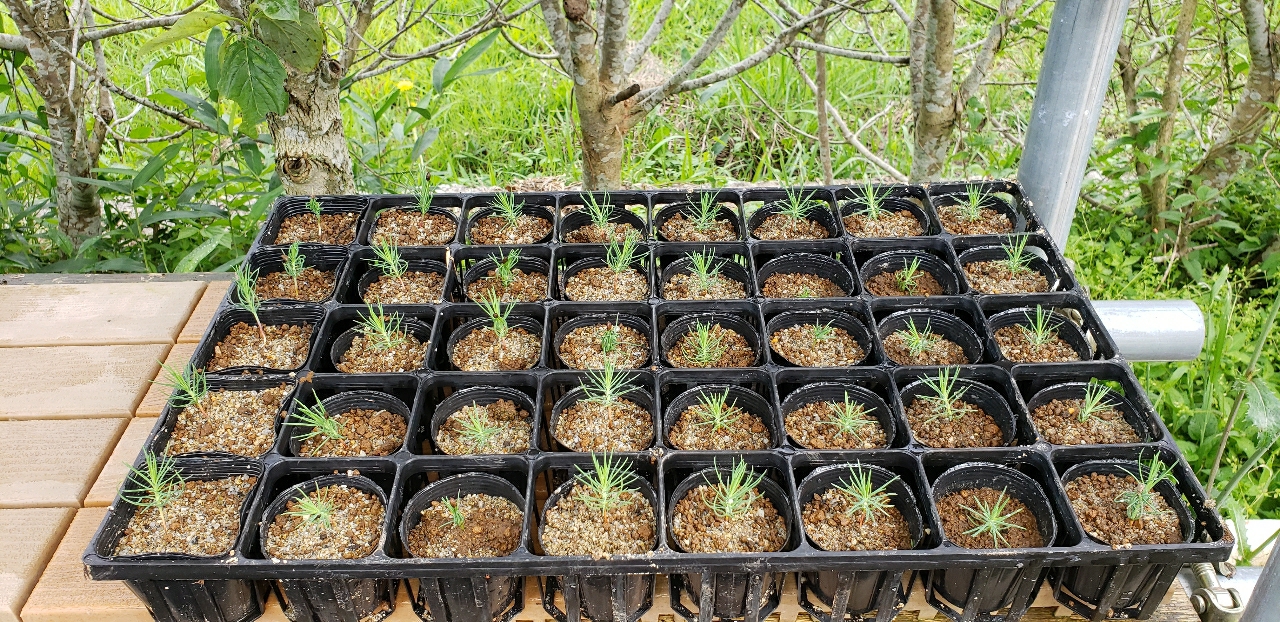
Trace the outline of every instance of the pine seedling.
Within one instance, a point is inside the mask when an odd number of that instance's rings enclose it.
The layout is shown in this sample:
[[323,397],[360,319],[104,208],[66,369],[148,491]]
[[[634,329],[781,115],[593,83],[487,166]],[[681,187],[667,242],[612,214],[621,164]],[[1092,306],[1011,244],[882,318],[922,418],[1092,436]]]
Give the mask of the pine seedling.
[[1025,530],[1025,527],[1016,524],[1011,521],[1012,517],[1021,512],[1022,508],[1007,512],[1005,511],[1011,500],[1003,490],[996,501],[989,506],[980,499],[975,497],[973,501],[976,507],[960,505],[962,509],[969,513],[969,522],[972,527],[963,534],[976,538],[990,536],[992,540],[992,548],[1000,548],[1008,545],[1008,540],[1004,534],[1011,529]]
[[956,406],[956,402],[960,400],[967,391],[967,387],[956,388],[956,382],[959,378],[959,368],[942,368],[936,377],[923,378],[923,382],[934,394],[918,397],[933,406],[933,414],[925,421],[930,422],[936,420],[953,421],[958,419],[964,415],[967,409],[962,406]]
[[401,330],[403,316],[398,313],[384,314],[382,304],[375,305],[367,305],[367,313],[360,316],[357,325],[361,333],[370,343],[375,350],[387,351],[406,343],[405,335]]
[[713,251],[709,249],[701,252],[692,252],[687,255],[690,261],[691,274],[694,278],[696,288],[703,292],[709,291],[723,266],[723,260],[719,260]]
[[498,426],[494,425],[483,415],[476,411],[477,405],[473,402],[473,411],[458,417],[461,426],[460,435],[474,446],[482,447],[488,444],[501,430]]
[[1006,258],[1000,262],[1011,273],[1017,275],[1028,271],[1033,256],[1025,252],[1026,247],[1029,239],[1025,236],[1021,236],[1012,244],[1006,244],[1002,246],[1006,254]]
[[900,290],[912,294],[916,292],[918,288],[918,281],[920,274],[920,259],[916,256],[908,262],[904,261],[904,268],[896,273],[895,278],[897,284]]
[[435,194],[436,194],[437,186],[431,182],[431,175],[429,170],[426,166],[422,166],[419,175],[419,181],[416,193],[416,204],[418,212],[425,216],[431,208]]
[[1125,504],[1127,517],[1134,522],[1160,515],[1167,511],[1159,506],[1160,494],[1154,490],[1161,482],[1167,481],[1176,485],[1179,481],[1173,476],[1174,466],[1164,464],[1157,456],[1153,456],[1150,461],[1144,464],[1140,462],[1140,466],[1144,467],[1139,474],[1127,473],[1137,481],[1138,489],[1123,492],[1116,498],[1116,502]]
[[171,457],[157,456],[148,449],[144,454],[144,463],[141,468],[127,465],[138,488],[121,492],[121,499],[140,509],[153,508],[157,510],[162,524],[167,522],[165,516],[165,508],[181,494],[185,480],[178,471],[176,461]]
[[508,321],[510,314],[514,308],[514,304],[508,305],[504,308],[497,294],[492,289],[487,292],[485,296],[478,300],[481,309],[491,321],[491,329],[499,342],[503,342],[511,329]]
[[305,526],[312,527],[318,526],[327,531],[332,529],[332,515],[336,510],[336,506],[328,493],[327,488],[322,491],[317,483],[313,496],[305,494],[293,500],[294,509],[284,512],[284,515],[298,517],[302,519]]
[[511,193],[499,193],[490,204],[494,214],[503,220],[502,230],[508,229],[517,225],[521,216],[523,215],[523,204],[516,202],[515,195]]
[[807,299],[811,299],[817,297],[815,292],[808,285],[804,285],[797,294],[798,298]]
[[808,327],[813,344],[817,344],[827,340],[834,336],[836,328],[832,326],[833,320],[824,324],[820,322],[816,322]]
[[715,433],[727,429],[739,419],[739,412],[734,403],[728,403],[729,389],[726,388],[722,393],[717,394],[713,393],[701,395],[699,402],[701,409],[701,418],[694,424],[701,426],[710,426]]
[[983,207],[990,195],[980,187],[975,185],[967,185],[963,201],[959,202],[957,206],[963,218],[970,222],[976,221],[981,218]]
[[235,306],[248,312],[253,316],[262,342],[265,347],[267,340],[264,327],[259,314],[262,302],[256,288],[257,272],[244,265],[235,274],[235,284],[238,301]]
[[639,236],[630,231],[627,236],[620,242],[613,240],[605,246],[605,261],[610,270],[616,273],[622,273],[632,269],[631,265],[635,261],[639,247]]
[[886,490],[899,477],[895,476],[878,487],[873,484],[870,470],[857,468],[861,465],[852,465],[850,469],[850,478],[837,483],[834,488],[848,496],[850,503],[845,512],[851,516],[860,516],[860,523],[876,523],[878,515],[890,516],[889,509],[893,506],[891,498],[896,494]]
[[501,284],[503,288],[508,288],[515,279],[514,270],[516,265],[520,257],[520,251],[517,249],[513,249],[505,255],[500,254],[488,256],[489,260],[493,262],[494,266],[494,274]]
[[714,325],[697,322],[692,332],[693,340],[683,339],[681,352],[684,357],[698,366],[707,367],[717,363],[727,351],[728,347],[720,333],[714,330]]
[[617,403],[622,397],[636,390],[630,374],[617,372],[614,366],[611,362],[606,361],[602,370],[589,372],[585,381],[581,386],[587,397],[582,400],[585,402],[598,404],[604,407],[610,407]]
[[1104,385],[1091,380],[1086,386],[1077,419],[1082,423],[1096,417],[1098,413],[1105,412],[1114,408],[1116,404],[1106,400],[1109,389]]
[[867,182],[864,186],[864,194],[860,201],[865,208],[862,213],[868,218],[872,220],[878,220],[888,212],[883,206],[884,201],[888,196],[889,192],[887,189],[882,192],[877,191],[875,187]]
[[692,220],[695,230],[702,232],[708,231],[715,227],[715,224],[720,211],[720,206],[716,199],[716,195],[709,193],[700,194],[697,203],[694,204],[694,211],[692,215]]
[[203,370],[196,368],[194,364],[190,363],[180,370],[161,361],[161,366],[165,376],[164,380],[153,380],[152,382],[168,388],[173,392],[168,401],[170,405],[180,408],[196,407],[202,414],[206,412],[203,403],[209,392],[207,378]]
[[388,238],[381,238],[373,245],[372,250],[375,256],[369,260],[370,264],[379,270],[383,276],[389,279],[399,279],[405,275],[409,266],[408,261],[403,259],[396,244]]
[[300,400],[293,420],[287,422],[283,425],[303,428],[308,430],[298,437],[300,442],[304,442],[314,438],[322,438],[321,442],[317,449],[324,447],[329,441],[339,441],[346,438],[341,424],[335,417],[330,416],[322,402],[314,392],[315,406],[308,406]]
[[1025,317],[1031,326],[1018,325],[1027,340],[1032,346],[1039,347],[1048,343],[1057,337],[1056,329],[1057,325],[1053,323],[1052,312],[1045,310],[1043,306],[1037,305],[1034,319],[1028,313]]
[[577,484],[585,489],[579,496],[579,500],[589,508],[603,513],[630,502],[622,496],[631,490],[638,477],[625,464],[620,458],[616,461],[607,453],[602,455],[592,453],[592,470],[588,471],[576,466],[577,472],[576,478]]
[[750,469],[744,461],[739,460],[735,463],[727,481],[723,477],[720,469],[715,467],[717,482],[713,484],[704,478],[705,483],[713,488],[713,494],[706,502],[709,509],[718,516],[728,518],[739,518],[747,514],[760,495],[755,488],[764,480],[764,474]]
[[615,351],[621,344],[621,334],[620,330],[619,317],[615,315],[615,322],[606,326],[600,337],[600,343],[601,353],[607,357]]
[[441,503],[449,515],[449,519],[441,525],[451,525],[456,529],[460,529],[464,527],[465,521],[465,516],[460,507],[461,501],[461,491],[459,491],[456,498],[452,500],[447,497],[441,498]]
[[289,247],[287,251],[282,253],[282,264],[283,270],[292,280],[294,299],[300,298],[298,279],[305,269],[305,262],[306,258],[300,252],[300,243],[295,241]]
[[318,242],[323,240],[322,218],[322,206],[318,201],[314,195],[308,201],[306,208],[314,215],[317,229],[317,240]]
[[593,225],[602,232],[606,232],[610,231],[610,220],[612,216],[613,206],[610,200],[608,193],[604,193],[599,199],[593,194],[587,194],[584,198],[585,201],[584,208],[587,212]]
[[835,427],[840,434],[844,434],[862,440],[867,427],[874,427],[878,423],[868,419],[863,405],[850,400],[848,392],[846,391],[842,402],[829,402],[834,414],[832,419],[824,422]]
[[806,219],[808,215],[816,206],[816,202],[812,200],[812,194],[806,196],[803,191],[799,189],[787,189],[786,196],[783,207],[779,209],[779,213],[798,220]]
[[922,332],[918,329],[913,319],[909,319],[906,329],[897,332],[907,347],[910,356],[917,357],[923,353],[932,349],[938,345],[942,338],[931,332],[930,320],[926,320],[926,326]]

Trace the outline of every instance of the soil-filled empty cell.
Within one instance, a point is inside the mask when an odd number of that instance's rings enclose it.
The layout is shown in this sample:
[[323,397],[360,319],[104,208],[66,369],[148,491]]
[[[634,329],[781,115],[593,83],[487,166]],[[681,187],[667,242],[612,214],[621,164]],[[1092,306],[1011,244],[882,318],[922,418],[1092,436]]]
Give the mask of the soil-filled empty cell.
[[295,429],[295,438],[301,442],[296,455],[300,457],[361,457],[390,455],[399,449],[405,438],[407,427],[405,416],[384,409],[349,406],[345,408],[327,408],[323,401],[308,405],[300,401],[295,412],[285,425]]
[[425,209],[388,209],[380,212],[369,237],[372,244],[388,243],[400,246],[415,246],[446,245],[454,239],[457,231],[457,223],[455,219],[444,213],[428,211],[429,207]]
[[[249,391],[227,390],[223,389],[208,391],[202,379],[193,381],[190,372],[186,377],[178,375],[186,390],[178,387],[179,393],[169,400],[171,405],[180,406],[171,436],[165,448],[165,455],[220,451],[247,457],[257,457],[269,450],[275,438],[274,425],[289,389],[286,384],[260,390]],[[172,381],[174,377],[172,369],[166,370]]]
[[[1041,306],[1037,306],[1035,310],[1015,310],[1007,313],[1022,316],[1013,320],[1015,323],[995,327],[992,335],[1004,357],[1018,363],[1035,363],[1068,362],[1082,360],[1082,356],[1075,346],[1063,338],[1063,331],[1070,330],[1075,326],[1068,326],[1068,321],[1060,315]],[[999,321],[993,317],[993,326],[997,326]]]
[[945,495],[935,503],[947,539],[964,548],[979,549],[1031,548],[1045,546],[1035,514],[1020,500],[1005,490],[987,487],[977,487],[964,489]]
[[400,373],[413,371],[423,367],[428,343],[415,335],[405,323],[405,318],[399,313],[384,314],[380,306],[371,307],[361,315],[350,341],[350,345],[342,352],[335,364],[336,369],[344,373]]
[[[488,208],[481,211],[482,215],[474,220],[469,229],[468,236],[472,243],[487,245],[536,244],[552,233],[552,220],[543,216],[526,212],[526,206],[517,200],[513,194],[504,193],[496,196]],[[550,214],[545,210],[539,210],[538,213]]]
[[764,281],[762,288],[763,295],[770,298],[804,299],[809,298],[828,298],[843,297],[847,295],[846,291],[829,279],[814,274],[800,273],[775,273],[768,276]]
[[804,504],[801,514],[806,534],[818,547],[828,551],[897,550],[912,548],[911,533],[908,524],[894,502],[895,493],[889,490],[897,476],[880,484],[875,481],[870,470],[850,465],[846,475],[826,489],[815,494]]
[[884,297],[917,296],[926,297],[946,294],[946,290],[933,274],[922,268],[919,258],[903,259],[901,267],[876,274],[867,279],[866,287],[873,295]]
[[962,347],[942,334],[933,332],[930,323],[927,319],[918,326],[914,318],[907,320],[907,325],[904,329],[895,331],[883,338],[885,353],[893,361],[901,365],[958,365],[972,363]]
[[690,476],[701,480],[676,500],[672,516],[671,531],[681,549],[691,553],[718,553],[773,552],[781,550],[787,544],[788,528],[785,516],[781,514],[761,488],[765,475],[756,472],[740,460],[732,468],[722,467],[705,470]]
[[509,317],[512,307],[505,307],[491,298],[480,305],[488,317],[476,318],[459,327],[452,338],[458,341],[449,345],[449,358],[453,365],[462,371],[504,371],[530,369],[538,363],[541,355],[541,326],[527,318],[519,318],[520,324],[513,323]]
[[846,390],[842,400],[819,400],[808,403],[786,414],[784,424],[788,435],[805,448],[817,450],[851,450],[884,448],[888,446],[888,439],[880,421],[870,407],[857,401],[857,393]]
[[1137,443],[1143,441],[1119,408],[1121,398],[1103,385],[1091,382],[1083,386],[1081,398],[1052,399],[1038,406],[1032,406],[1031,416],[1037,432],[1049,442],[1058,445]]
[[692,389],[696,394],[696,399],[677,399],[671,403],[671,408],[682,408],[667,434],[668,440],[674,448],[684,450],[715,451],[747,451],[768,449],[771,444],[770,431],[761,418],[738,403],[741,391],[725,386],[710,386]]
[[940,204],[937,208],[939,218],[945,229],[954,234],[961,235],[989,235],[1006,234],[1013,231],[1014,225],[1006,211],[1008,207],[1004,200],[976,186],[969,186],[962,194],[941,196],[935,201]]
[[558,488],[548,500],[541,525],[540,540],[546,554],[554,556],[590,556],[599,560],[616,555],[630,555],[647,553],[656,547],[657,523],[653,504],[641,489],[644,484],[634,472],[622,462],[609,457],[592,456],[593,464],[588,468],[578,467],[574,479]]
[[1175,484],[1171,466],[1164,465],[1156,456],[1150,463],[1127,465],[1112,469],[1120,472],[1095,472],[1083,473],[1065,482],[1064,488],[1073,509],[1085,531],[1092,538],[1115,548],[1123,548],[1136,545],[1178,544],[1184,541],[1180,516],[1168,503],[1157,487],[1164,483]]
[[667,359],[673,366],[683,368],[714,368],[747,367],[752,366],[757,358],[757,354],[745,337],[737,332],[710,319],[706,322],[698,322],[687,332],[678,338],[666,354]]
[[700,252],[692,252],[675,262],[669,270],[675,270],[667,279],[663,286],[662,296],[669,300],[704,300],[743,299],[747,296],[745,285],[742,281],[725,273],[726,268],[745,276],[745,272],[727,258],[716,256],[713,250],[705,250]]
[[904,206],[910,204],[906,199],[898,197],[890,197],[887,190],[878,190],[867,187],[863,196],[843,203],[840,208],[843,215],[842,220],[846,230],[851,236],[869,238],[906,237],[924,235],[924,225],[914,211]]
[[956,368],[944,368],[932,376],[926,376],[919,381],[919,391],[912,395],[910,388],[904,391],[905,415],[916,441],[933,448],[999,447],[1005,445],[1006,434],[996,419],[982,405],[991,406],[997,400],[980,398],[984,386],[960,379]]
[[1042,260],[1026,250],[1028,238],[1024,236],[1011,243],[998,248],[981,248],[966,252],[965,257],[961,257],[961,264],[971,288],[975,291],[988,294],[1023,294],[1048,292],[1053,287],[1043,271],[1049,268]]
[[696,201],[668,205],[663,211],[669,210],[674,213],[663,221],[659,229],[662,235],[667,241],[678,242],[709,242],[732,241],[739,238],[733,218],[733,205],[729,203],[718,203],[713,194],[700,195]]
[[816,219],[815,214],[828,209],[827,204],[799,191],[788,191],[786,199],[767,204],[760,210],[766,214],[752,229],[752,234],[755,238],[763,240],[789,240],[820,239],[829,238],[833,234],[823,223]]
[[171,465],[168,480],[162,472],[148,490],[121,493],[123,500],[139,506],[125,528],[115,550],[114,555],[138,555],[150,553],[172,553],[199,556],[218,556],[230,553],[241,528],[240,519],[242,507],[257,481],[255,477],[243,475],[217,479],[183,481]]
[[511,400],[499,399],[482,406],[474,402],[449,415],[441,425],[436,435],[436,446],[441,452],[452,455],[513,454],[529,451],[532,432],[531,414]]
[[644,450],[653,443],[654,428],[652,414],[647,406],[649,396],[635,387],[629,375],[615,372],[612,366],[606,366],[602,371],[589,373],[580,387],[565,395],[556,406],[551,427],[553,437],[572,451],[587,452],[631,452]]
[[283,511],[276,515],[267,529],[264,546],[267,556],[278,559],[359,559],[372,554],[380,542],[385,506],[379,496],[354,486],[343,484],[304,486],[300,493],[288,499]]
[[479,273],[472,277],[469,269],[467,277],[473,279],[466,285],[466,296],[473,301],[478,301],[495,296],[503,302],[537,302],[543,300],[546,296],[548,284],[548,275],[542,262],[536,261],[544,270],[535,269],[534,262],[527,258],[525,267],[520,267],[521,255],[519,249],[514,249],[504,254],[500,252],[477,263],[472,269]]
[[317,243],[335,245],[350,245],[355,239],[358,212],[320,213],[321,205],[313,199],[308,204],[308,213],[296,214],[283,219],[274,243],[280,245],[296,243]]
[[238,322],[230,327],[228,334],[215,346],[213,355],[208,364],[209,371],[214,372],[234,367],[260,367],[272,369],[290,370],[302,367],[308,357],[313,326],[309,324],[293,324],[267,325]]
[[473,493],[433,500],[420,514],[420,521],[408,534],[406,545],[413,556],[428,558],[459,558],[500,557],[509,555],[519,546],[524,512],[515,503],[501,496]]
[[605,320],[599,323],[580,326],[569,331],[564,337],[558,350],[561,361],[568,367],[574,369],[603,369],[607,364],[620,369],[635,369],[644,365],[649,359],[650,347],[648,336],[630,326]]
[[866,358],[866,354],[856,338],[843,328],[833,326],[831,321],[797,324],[776,331],[770,337],[770,347],[790,363],[805,367],[839,367],[856,365]]

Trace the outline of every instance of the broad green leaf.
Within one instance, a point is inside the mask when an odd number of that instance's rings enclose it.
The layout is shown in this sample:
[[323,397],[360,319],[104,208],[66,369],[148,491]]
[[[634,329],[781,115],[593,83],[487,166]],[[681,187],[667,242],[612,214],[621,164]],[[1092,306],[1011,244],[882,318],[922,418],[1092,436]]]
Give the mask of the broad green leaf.
[[380,103],[378,109],[373,113],[374,121],[377,122],[382,118],[392,105],[394,105],[401,98],[401,92],[397,89],[391,91]]
[[173,271],[179,273],[192,272],[203,259],[210,255],[227,236],[228,232],[224,229],[216,233],[210,238],[192,250],[178,262]]
[[450,62],[444,65],[439,60],[433,70],[433,86],[437,92],[441,92],[451,84],[462,77],[467,68],[482,56],[493,43],[500,34],[499,30],[495,30],[475,44],[460,54]]
[[154,177],[163,170],[163,168],[177,156],[181,150],[183,146],[182,144],[172,144],[160,153],[150,158],[133,179],[131,183],[132,191],[136,192]]
[[1178,210],[1166,210],[1159,213],[1160,218],[1168,221],[1175,222],[1181,221],[1183,217],[1183,213]]
[[95,272],[129,272],[136,273],[149,271],[144,264],[130,257],[115,257],[97,263],[92,270]]
[[76,181],[105,188],[112,190],[120,194],[129,195],[132,191],[130,183],[126,181],[120,181],[104,180],[95,178],[75,177],[71,178]]
[[252,127],[265,118],[266,113],[284,114],[287,106],[288,97],[284,87],[286,71],[278,56],[262,43],[248,37],[238,37],[223,46],[220,62],[221,68],[219,91],[238,104],[246,127]]
[[1268,384],[1260,378],[1255,378],[1245,386],[1247,401],[1246,415],[1252,425],[1265,435],[1270,437],[1280,433],[1280,400]]
[[433,67],[432,74],[432,79],[433,89],[438,93],[442,92],[445,85],[444,80],[453,62],[452,59],[445,57],[439,57]]
[[230,131],[226,123],[217,112],[211,103],[197,95],[173,89],[164,89],[165,93],[181,101],[189,106],[194,117],[212,128],[218,133],[224,135],[229,135]]
[[219,101],[219,92],[217,88],[220,72],[219,53],[225,38],[221,28],[213,28],[207,37],[204,50],[205,75],[210,94],[210,99],[214,102]]
[[169,28],[144,44],[138,51],[139,55],[144,55],[182,39],[202,33],[216,26],[231,20],[229,16],[219,13],[196,11],[183,16]]
[[411,153],[408,159],[411,162],[418,159],[429,146],[433,144],[438,137],[440,129],[436,127],[428,129],[419,136],[415,143]]
[[301,13],[297,0],[261,0],[257,3],[268,18],[280,21],[298,21]]
[[261,18],[257,21],[260,40],[274,51],[285,63],[304,73],[312,71],[319,62],[325,47],[324,31],[314,14],[303,12],[297,21],[276,20],[268,17]]
[[1180,210],[1196,201],[1197,197],[1193,194],[1185,193],[1187,194],[1182,194],[1175,198],[1171,205],[1173,209]]

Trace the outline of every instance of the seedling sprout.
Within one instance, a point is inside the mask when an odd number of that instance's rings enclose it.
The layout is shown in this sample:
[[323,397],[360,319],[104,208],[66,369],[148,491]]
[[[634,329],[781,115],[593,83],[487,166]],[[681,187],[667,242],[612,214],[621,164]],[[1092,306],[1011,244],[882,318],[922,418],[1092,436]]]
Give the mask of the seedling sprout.
[[300,298],[298,278],[305,269],[305,256],[301,255],[299,242],[296,241],[291,244],[286,252],[282,253],[282,266],[284,271],[292,280],[294,299]]
[[708,249],[700,252],[691,252],[687,256],[690,260],[691,274],[694,278],[696,288],[702,292],[709,291],[723,266],[724,262],[716,257],[714,251]]
[[943,338],[931,332],[930,320],[926,320],[926,326],[922,332],[918,329],[913,319],[909,319],[905,330],[897,331],[906,345],[910,356],[917,357],[927,351],[931,350],[941,342]]
[[600,343],[601,353],[607,357],[613,353],[619,346],[623,344],[621,337],[621,331],[620,316],[615,315],[615,321],[611,324],[606,324],[605,328],[600,337]]
[[620,242],[613,240],[605,246],[605,261],[610,270],[616,273],[621,273],[632,269],[631,265],[636,259],[640,237],[633,232],[629,232],[627,236]]
[[418,188],[416,194],[417,209],[421,214],[425,216],[431,208],[437,187],[431,180],[431,175],[429,169],[424,166],[420,169]]
[[608,233],[611,229],[610,220],[612,216],[613,206],[610,200],[608,193],[604,193],[599,199],[593,194],[588,194],[584,196],[585,203],[584,208],[587,212],[593,225],[602,232]]
[[493,290],[489,290],[484,297],[477,301],[481,309],[491,321],[491,330],[500,342],[504,340],[510,331],[510,326],[508,320],[510,314],[514,308],[514,304],[508,305],[504,308],[499,298]]
[[635,386],[631,383],[632,376],[625,373],[618,373],[611,362],[606,361],[602,370],[589,372],[585,381],[581,386],[587,397],[583,399],[584,402],[593,403],[606,407],[611,407],[624,396],[636,390]]
[[144,463],[141,468],[128,465],[138,488],[130,490],[126,486],[126,491],[121,493],[122,499],[140,509],[154,508],[158,512],[161,522],[165,524],[165,508],[180,495],[185,481],[177,469],[176,461],[171,457],[157,456],[148,449],[144,454]]
[[729,518],[739,518],[747,514],[760,495],[755,488],[764,480],[764,474],[750,469],[744,461],[739,460],[735,463],[727,481],[723,477],[719,467],[714,468],[717,480],[714,485],[703,477],[707,485],[712,487],[713,495],[705,501],[709,509],[718,516]]
[[322,218],[322,206],[313,195],[308,201],[306,208],[314,215],[317,229],[317,241],[319,242],[323,240]]
[[720,206],[714,194],[704,193],[699,196],[692,215],[692,220],[695,230],[702,232],[710,230],[714,227],[720,210]]
[[513,249],[505,255],[500,254],[494,255],[490,255],[489,258],[494,264],[494,274],[504,288],[509,287],[515,278],[513,271],[520,257],[520,251],[517,249]]
[[602,455],[592,453],[592,470],[588,472],[580,467],[575,467],[577,470],[576,483],[585,489],[579,496],[579,500],[591,509],[604,513],[614,508],[626,505],[630,502],[622,496],[631,490],[638,478],[625,464],[621,459],[615,460],[607,453]]
[[460,507],[461,499],[461,490],[457,495],[456,499],[452,500],[447,497],[441,498],[441,503],[449,515],[449,519],[442,525],[451,525],[456,529],[461,529],[465,523],[465,516]]
[[1028,314],[1024,315],[1031,326],[1018,325],[1027,340],[1033,346],[1037,347],[1045,345],[1057,337],[1056,331],[1057,325],[1053,323],[1052,312],[1045,309],[1042,305],[1037,305],[1034,318]]
[[830,402],[835,417],[825,423],[827,423],[837,428],[838,433],[848,435],[860,440],[864,438],[863,431],[868,427],[877,425],[877,422],[868,419],[864,406],[851,400],[846,390],[842,402]]
[[803,285],[797,295],[799,298],[806,299],[816,298],[817,297],[814,291],[807,285]]
[[361,333],[376,350],[387,351],[406,343],[405,335],[401,330],[403,316],[398,313],[384,314],[382,304],[375,305],[367,305],[367,313],[360,316],[357,325]]
[[874,486],[870,470],[858,468],[862,465],[850,465],[850,478],[837,483],[834,488],[848,496],[851,502],[845,513],[851,516],[860,516],[860,522],[875,524],[879,515],[890,516],[889,508],[893,507],[891,498],[895,493],[887,492],[888,487],[899,478],[895,476],[878,487]]
[[1167,481],[1176,485],[1179,481],[1173,476],[1174,466],[1164,464],[1157,456],[1153,456],[1150,461],[1144,464],[1140,462],[1140,466],[1144,467],[1139,474],[1127,473],[1135,479],[1138,485],[1137,489],[1123,492],[1117,497],[1116,501],[1125,505],[1127,517],[1134,522],[1160,515],[1168,511],[1159,506],[1160,494],[1154,490],[1161,482]]
[[249,268],[245,265],[236,271],[235,284],[238,301],[234,306],[248,312],[254,317],[263,346],[268,342],[263,325],[259,315],[262,301],[256,289],[257,271]]
[[1011,500],[1003,490],[997,500],[989,506],[980,499],[975,497],[973,501],[976,507],[960,505],[962,509],[969,513],[969,522],[972,527],[963,534],[976,538],[990,536],[992,540],[992,548],[1000,548],[1008,545],[1008,540],[1004,534],[1011,529],[1025,530],[1025,527],[1013,523],[1010,519],[1022,511],[1022,507],[1007,513],[1006,509]]
[[806,219],[808,215],[816,206],[816,202],[812,200],[812,194],[805,195],[803,191],[799,189],[787,189],[786,196],[783,207],[779,209],[779,213],[798,220]]
[[1033,255],[1024,252],[1029,240],[1026,236],[1021,236],[1012,244],[1004,244],[1003,248],[1006,254],[1006,258],[1000,262],[1004,265],[1009,272],[1016,275],[1021,274],[1028,271]]
[[396,244],[386,237],[375,242],[372,249],[375,256],[368,262],[379,270],[383,276],[389,279],[398,279],[404,276],[409,266],[408,262],[401,257]]
[[313,438],[322,438],[321,442],[317,449],[324,447],[330,440],[337,441],[346,438],[341,423],[334,417],[330,416],[322,402],[313,391],[315,406],[308,406],[300,400],[296,403],[298,407],[293,421],[287,421],[284,425],[308,429],[307,431],[298,437],[300,441],[304,442]]
[[904,267],[901,271],[897,272],[895,278],[899,289],[909,294],[914,294],[918,288],[918,279],[920,275],[920,259],[916,256],[908,262],[904,260]]
[[498,426],[491,424],[485,416],[475,410],[479,407],[473,402],[471,412],[459,416],[458,420],[462,427],[460,435],[475,446],[486,446],[501,430]]
[[810,333],[813,343],[816,344],[827,340],[834,336],[836,328],[832,326],[833,320],[824,324],[820,322],[816,322],[810,326]]
[[1116,404],[1106,400],[1109,390],[1105,385],[1092,381],[1086,385],[1078,416],[1079,421],[1083,423],[1101,413],[1115,408]]
[[162,362],[161,366],[165,376],[165,380],[156,380],[152,382],[171,389],[173,393],[167,402],[171,405],[180,408],[196,407],[202,414],[206,412],[203,402],[209,391],[206,374],[190,362],[181,370]]
[[292,500],[294,509],[284,512],[285,515],[301,518],[305,526],[312,527],[318,526],[327,531],[332,529],[332,516],[336,509],[335,504],[328,493],[328,488],[322,490],[317,483],[313,495],[308,495],[304,492],[301,496]]
[[516,226],[520,218],[523,214],[523,204],[516,202],[515,195],[511,193],[499,193],[494,199],[491,205],[494,214],[504,221],[502,228],[504,230]]
[[979,186],[973,185],[967,185],[965,191],[964,200],[958,203],[959,210],[963,218],[969,222],[978,221],[981,217],[984,206],[990,196],[991,195]]
[[701,408],[701,418],[695,425],[710,426],[715,433],[727,429],[738,420],[740,411],[736,408],[735,403],[728,403],[729,389],[726,388],[722,393],[711,393],[702,395],[698,401]]
[[889,192],[887,189],[880,193],[871,183],[864,184],[864,194],[860,201],[865,207],[863,214],[868,218],[872,220],[878,220],[887,213],[883,206],[884,199],[888,197]]
[[917,398],[925,401],[933,406],[933,415],[928,418],[930,422],[936,420],[953,421],[959,419],[969,410],[963,406],[955,405],[967,392],[968,387],[961,387],[957,389],[956,384],[960,373],[958,368],[943,368],[938,373],[938,377],[928,377],[923,379],[924,384],[932,391],[933,395],[921,396]]
[[694,337],[692,341],[685,339],[683,341],[681,353],[684,357],[699,366],[705,367],[717,363],[727,351],[728,347],[720,333],[714,330],[715,325],[697,322],[692,333]]

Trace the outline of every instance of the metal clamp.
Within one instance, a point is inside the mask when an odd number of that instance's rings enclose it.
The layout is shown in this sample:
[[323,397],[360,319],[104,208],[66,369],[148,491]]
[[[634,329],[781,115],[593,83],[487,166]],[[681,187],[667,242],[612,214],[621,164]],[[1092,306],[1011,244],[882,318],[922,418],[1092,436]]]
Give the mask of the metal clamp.
[[1190,600],[1202,622],[1237,622],[1243,614],[1245,604],[1236,589],[1222,587],[1217,580],[1217,573],[1211,563],[1196,563],[1191,565],[1198,586],[1193,591]]

